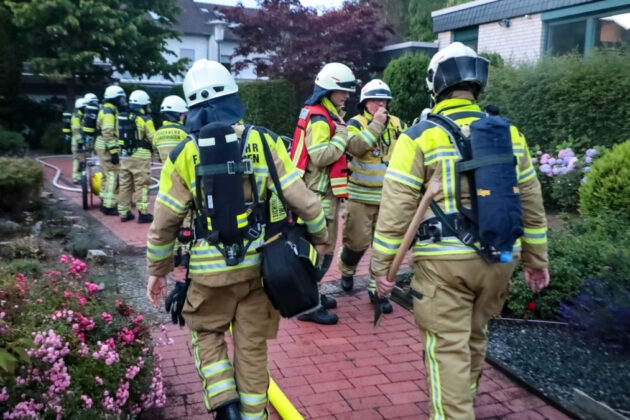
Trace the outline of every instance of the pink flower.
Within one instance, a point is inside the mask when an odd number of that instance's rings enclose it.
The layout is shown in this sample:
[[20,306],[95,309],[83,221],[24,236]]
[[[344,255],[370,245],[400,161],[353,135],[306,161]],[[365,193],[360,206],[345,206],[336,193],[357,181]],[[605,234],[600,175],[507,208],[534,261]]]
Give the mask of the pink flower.
[[134,332],[127,329],[128,328],[123,328],[123,332],[118,332],[118,336],[120,340],[127,344],[132,344],[135,340],[135,336]]
[[81,398],[84,402],[86,408],[91,408],[93,403],[93,402],[88,396],[84,395],[82,395]]
[[0,402],[3,402],[8,400],[9,399],[9,395],[5,386],[4,388],[3,386],[2,391],[0,394]]
[[83,283],[88,287],[89,292],[93,293],[94,292],[98,291],[99,288],[98,285],[88,282]]
[[542,155],[540,159],[540,163],[543,164],[549,163],[550,157],[550,155],[546,153]]
[[95,376],[95,380],[99,385],[103,385],[103,381],[99,376]]
[[110,337],[104,342],[110,347],[108,348],[114,349],[115,347],[115,343],[114,338]]
[[106,312],[102,312],[102,319],[107,325],[111,324],[113,318],[110,314]]
[[534,157],[534,158],[531,159],[532,163],[534,164],[538,163],[538,159]]
[[78,301],[81,306],[86,306],[88,303],[87,299],[84,297],[79,297]]
[[143,316],[141,315],[137,316],[133,321],[133,323],[141,323],[143,320]]
[[66,255],[64,254],[62,254],[60,259],[60,263],[67,263],[68,261],[68,259]]

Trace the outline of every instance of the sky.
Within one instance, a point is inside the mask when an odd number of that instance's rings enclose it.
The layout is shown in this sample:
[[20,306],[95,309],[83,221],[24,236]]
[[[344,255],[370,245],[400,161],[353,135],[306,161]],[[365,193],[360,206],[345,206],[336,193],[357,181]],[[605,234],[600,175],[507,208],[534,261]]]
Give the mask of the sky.
[[[306,6],[318,8],[336,8],[340,6],[343,2],[343,0],[300,0],[302,4]],[[231,6],[235,6],[238,4],[238,0],[193,0],[199,3],[208,3],[226,5]],[[256,0],[242,0],[243,5],[246,7],[256,7],[257,5]]]

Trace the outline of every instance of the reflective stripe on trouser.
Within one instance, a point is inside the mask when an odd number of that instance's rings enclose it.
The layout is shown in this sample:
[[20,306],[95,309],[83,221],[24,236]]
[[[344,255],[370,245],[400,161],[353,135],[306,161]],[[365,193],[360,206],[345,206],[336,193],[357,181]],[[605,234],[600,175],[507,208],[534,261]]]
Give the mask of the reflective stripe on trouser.
[[[356,252],[361,252],[367,250],[370,246],[372,242],[378,216],[379,205],[368,204],[354,200],[346,200],[345,204],[345,208],[343,216],[342,243],[344,247]],[[348,261],[344,262],[341,258],[338,258],[338,266],[343,275],[350,276],[354,275],[359,261],[352,265]]]
[[150,158],[128,157],[123,157],[121,163],[119,177],[118,212],[122,217],[131,207],[131,199],[135,190],[135,195],[136,207],[141,214],[148,214],[148,190],[151,184],[150,171]]
[[[265,418],[256,416],[264,415],[267,403],[267,391],[269,384],[267,346],[267,339],[275,338],[278,328],[280,315],[274,308],[264,292],[259,274],[248,280],[228,286],[220,287],[207,287],[196,282],[194,275],[188,291],[183,313],[186,323],[193,333],[193,350],[199,374],[202,380],[204,401],[209,412],[225,402],[241,399],[241,409],[244,418]],[[228,361],[227,346],[224,339],[225,333],[229,328],[231,322],[234,347],[234,361],[231,367]]]
[[118,176],[120,165],[115,165],[110,162],[111,158],[111,154],[107,151],[97,149],[97,154],[99,158],[100,168],[102,173],[100,193],[100,197],[103,202],[104,207],[112,208],[116,207],[116,192],[118,180]]
[[487,340],[485,327],[492,316],[499,314],[507,297],[508,285],[515,263],[486,264],[476,254],[473,258],[464,260],[413,260],[414,277],[410,286],[422,295],[422,299],[413,298],[415,323],[419,326],[425,350],[425,363],[430,400],[431,419],[474,420],[473,400],[474,392],[482,369]]
[[80,170],[80,164],[86,162],[85,152],[77,152],[77,143],[73,140],[72,148],[73,160],[72,178],[73,182],[80,181],[82,174]]

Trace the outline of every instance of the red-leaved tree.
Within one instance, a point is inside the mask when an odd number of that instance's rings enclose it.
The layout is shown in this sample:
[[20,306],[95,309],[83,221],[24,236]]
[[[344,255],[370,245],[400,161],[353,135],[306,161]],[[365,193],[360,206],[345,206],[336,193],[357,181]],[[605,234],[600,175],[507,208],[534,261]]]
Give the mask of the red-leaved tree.
[[391,35],[391,29],[379,19],[380,8],[373,3],[365,4],[346,1],[339,10],[330,10],[318,15],[316,9],[302,6],[298,0],[261,0],[259,9],[247,9],[243,7],[221,8],[228,21],[238,24],[232,31],[240,37],[239,47],[235,51],[234,56],[246,57],[235,63],[234,70],[238,71],[249,65],[254,65],[258,76],[282,77],[290,81],[295,87],[300,97],[304,98],[312,89],[315,76],[326,62],[341,62],[350,66],[357,77],[367,82],[375,67],[376,55]]

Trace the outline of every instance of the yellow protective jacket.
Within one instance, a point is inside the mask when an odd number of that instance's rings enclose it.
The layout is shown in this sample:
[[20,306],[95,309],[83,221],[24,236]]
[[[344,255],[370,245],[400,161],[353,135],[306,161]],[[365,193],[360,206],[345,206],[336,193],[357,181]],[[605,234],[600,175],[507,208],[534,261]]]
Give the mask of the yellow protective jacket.
[[398,137],[407,127],[399,118],[390,115],[387,122],[387,126],[373,119],[372,115],[365,110],[363,114],[357,115],[348,121],[348,142],[347,151],[353,157],[349,162],[349,174],[348,185],[349,199],[355,200],[369,204],[380,205],[381,195],[384,177]]
[[83,114],[82,110],[76,109],[73,113],[71,119],[71,130],[72,136],[71,140],[73,146],[78,143],[82,143],[83,141],[81,127],[81,122]]
[[112,153],[117,153],[119,145],[118,142],[118,112],[116,106],[110,103],[105,103],[100,111],[99,111],[97,119],[97,130],[100,134],[95,143],[95,149],[108,150]]
[[[173,270],[173,247],[178,229],[181,225],[189,209],[194,209],[196,190],[195,165],[199,163],[198,151],[195,141],[190,136],[173,150],[164,164],[161,174],[159,191],[155,205],[154,221],[148,233],[147,251],[148,269],[150,275],[164,276]],[[262,146],[262,141],[266,141],[271,151],[285,198],[290,206],[305,223],[315,244],[325,244],[328,240],[325,217],[316,195],[307,189],[291,161],[282,141],[279,137],[273,137],[268,133],[263,134],[254,127],[249,132],[245,154],[252,162],[259,195],[261,199],[270,197],[269,190],[275,190],[269,173]],[[243,262],[235,266],[227,266],[218,249],[201,238],[192,246],[189,270],[194,280],[207,286],[216,287],[226,286],[250,279],[260,274],[261,255],[257,250],[263,243],[264,234],[251,244]],[[246,200],[253,200],[250,182],[244,177],[244,191]],[[242,138],[245,128],[241,124],[233,126],[238,137]]]
[[[309,161],[304,174],[303,178],[306,185],[310,190],[316,192],[320,198],[325,211],[328,216],[331,211],[331,202],[333,198],[332,188],[330,180],[330,166],[334,164],[345,152],[347,144],[347,137],[348,131],[346,126],[340,125],[336,125],[333,137],[330,136],[331,130],[324,116],[313,115],[307,124],[304,143],[309,155]],[[324,97],[320,102],[330,113],[341,116],[340,112],[328,98]]]
[[139,142],[139,146],[134,149],[132,154],[128,156],[128,152],[124,148],[124,142],[119,139],[119,145],[123,153],[123,157],[130,156],[136,158],[143,158],[150,159],[152,151],[152,143],[153,137],[156,132],[152,118],[142,109],[137,113],[129,114],[135,116],[135,121],[137,129],[137,141]]
[[187,132],[185,131],[181,122],[164,121],[163,126],[156,130],[153,139],[153,146],[159,153],[160,159],[163,163],[166,162],[169,153],[182,141],[188,136]]
[[[371,271],[373,276],[385,276],[421,199],[423,185],[434,177],[442,182],[442,191],[435,197],[435,201],[445,213],[457,212],[455,194],[455,164],[459,159],[455,148],[446,132],[430,121],[422,121],[407,130],[400,136],[385,177],[382,200],[374,238]],[[517,159],[517,170],[525,233],[522,239],[515,244],[514,253],[520,253],[525,266],[544,269],[548,264],[547,251],[546,220],[540,187],[524,136],[512,125],[511,130],[514,155]],[[476,254],[472,248],[464,245],[455,237],[446,237],[435,243],[430,240],[415,243],[412,251],[415,259],[457,260],[475,258]],[[466,111],[481,112],[480,108],[469,99],[447,99],[434,106],[432,112],[447,115]],[[462,205],[470,206],[469,185],[462,181]],[[465,126],[479,118],[469,117],[455,120],[458,125]],[[429,209],[425,217],[434,216]]]

